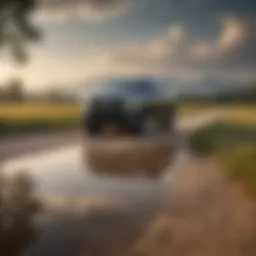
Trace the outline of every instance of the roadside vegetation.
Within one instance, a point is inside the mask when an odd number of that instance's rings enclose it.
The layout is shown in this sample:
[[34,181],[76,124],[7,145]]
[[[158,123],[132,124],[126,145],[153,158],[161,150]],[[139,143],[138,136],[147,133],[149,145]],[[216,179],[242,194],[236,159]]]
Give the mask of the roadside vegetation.
[[23,81],[17,78],[13,78],[0,85],[0,137],[8,135],[18,135],[26,133],[57,130],[62,130],[68,128],[74,128],[79,125],[81,108],[74,95],[58,89],[50,89],[44,92],[27,92],[26,87],[23,83]]
[[42,131],[54,130],[59,129],[74,128],[78,126],[80,122],[80,116],[81,108],[79,104],[75,103],[54,103],[48,102],[32,103],[27,102],[23,103],[0,103],[0,136],[10,135],[15,134],[19,134]]
[[251,193],[256,197],[256,106],[246,107],[236,106],[229,109],[220,122],[204,129],[200,130],[191,136],[189,141],[190,147],[196,154],[210,154],[216,156],[230,176],[236,180],[245,182],[246,186]]
[[210,104],[204,103],[181,103],[178,108],[178,115],[181,116],[187,116],[199,114],[207,111],[216,109],[216,107],[219,107],[214,104],[208,103]]

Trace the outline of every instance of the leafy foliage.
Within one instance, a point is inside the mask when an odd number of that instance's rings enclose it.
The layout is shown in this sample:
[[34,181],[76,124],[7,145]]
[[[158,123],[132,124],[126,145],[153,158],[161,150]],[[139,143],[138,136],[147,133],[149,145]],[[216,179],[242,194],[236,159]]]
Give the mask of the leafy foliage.
[[224,150],[232,148],[238,144],[247,142],[252,143],[256,143],[256,127],[253,125],[247,125],[231,124],[222,122],[222,123],[215,124],[211,126],[198,131],[190,137],[189,142],[190,148],[195,152],[204,154],[209,153],[214,153],[220,150]]
[[37,28],[32,24],[31,17],[32,12],[36,9],[36,0],[0,0],[0,46],[5,46],[10,47],[13,55],[18,62],[22,63],[26,61],[27,57],[25,46],[27,42],[38,40],[40,38],[40,34]]
[[14,179],[9,179],[0,172],[0,255],[17,256],[27,248],[29,244],[33,242],[37,237],[38,233],[33,224],[33,217],[41,210],[42,206],[39,200],[36,198],[35,193],[34,181],[24,172],[20,172],[14,175]]

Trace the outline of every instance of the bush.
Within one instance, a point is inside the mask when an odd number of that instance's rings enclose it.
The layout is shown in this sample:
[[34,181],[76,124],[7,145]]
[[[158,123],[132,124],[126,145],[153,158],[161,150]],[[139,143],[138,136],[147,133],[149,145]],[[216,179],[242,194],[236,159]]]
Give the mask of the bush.
[[203,129],[197,132],[190,137],[189,144],[192,151],[202,154],[211,154],[216,156],[219,161],[223,164],[224,168],[233,179],[239,180],[245,182],[246,186],[251,193],[256,197],[256,127],[252,125],[247,126],[224,123],[219,123]]
[[0,136],[2,134],[6,134],[8,131],[8,126],[6,120],[2,119],[0,119]]
[[189,146],[192,151],[196,153],[204,154],[208,154],[213,153],[216,149],[218,141],[217,138],[221,136],[224,131],[222,125],[217,124],[206,128],[204,128],[194,133],[189,139]]
[[189,139],[189,146],[192,151],[197,153],[206,154],[213,153],[217,152],[221,150],[227,150],[232,148],[242,143],[249,143],[256,144],[256,126],[247,125],[247,126],[243,125],[223,123],[219,123],[213,125],[209,127],[204,128],[193,134]]

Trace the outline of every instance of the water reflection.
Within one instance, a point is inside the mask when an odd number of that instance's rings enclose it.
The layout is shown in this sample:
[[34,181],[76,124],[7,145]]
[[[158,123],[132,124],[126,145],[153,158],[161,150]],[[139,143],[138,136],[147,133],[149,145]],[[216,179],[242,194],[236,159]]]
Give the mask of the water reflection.
[[85,152],[87,165],[97,174],[122,177],[133,177],[158,178],[162,176],[165,169],[170,163],[174,155],[174,146],[172,143],[172,138],[168,136],[162,136],[164,137],[148,138],[127,138],[123,137],[111,138],[103,138],[90,140],[89,144]]
[[[1,250],[0,255],[23,255],[23,250],[26,255],[76,255],[81,252],[85,255],[90,255],[89,252],[99,254],[104,248],[114,255],[115,249],[117,253],[119,245],[123,249],[137,237],[157,211],[161,208],[166,187],[162,180],[146,179],[144,177],[124,179],[115,177],[97,176],[84,165],[81,156],[81,147],[77,146],[56,152],[13,160],[3,165],[2,181],[5,185],[1,187],[5,199],[1,217],[2,223],[9,223],[12,219],[12,226],[6,224],[4,231],[0,231]],[[16,223],[11,216],[9,207],[17,218]],[[11,254],[1,253],[11,248]],[[119,244],[115,248],[114,241]]]

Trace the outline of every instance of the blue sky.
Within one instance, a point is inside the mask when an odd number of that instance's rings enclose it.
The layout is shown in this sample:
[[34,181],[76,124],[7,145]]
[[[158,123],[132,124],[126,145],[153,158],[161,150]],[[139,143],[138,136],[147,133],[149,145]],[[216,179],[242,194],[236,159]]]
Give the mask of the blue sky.
[[71,88],[77,84],[96,76],[128,74],[147,74],[168,77],[192,85],[210,77],[225,81],[236,81],[245,82],[255,79],[256,61],[256,0],[250,0],[132,0],[41,0],[41,4],[35,17],[35,21],[43,32],[44,38],[42,42],[30,48],[30,61],[25,67],[18,67],[6,53],[0,55],[0,82],[5,81],[14,76],[22,78],[30,90],[40,90],[45,87],[60,86]]

